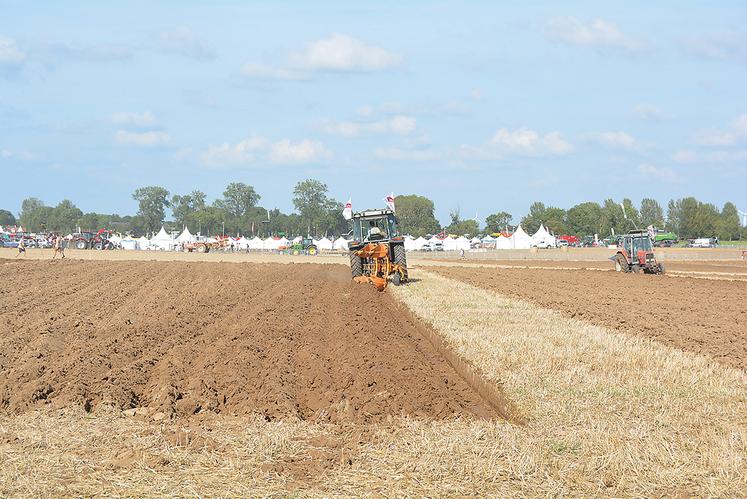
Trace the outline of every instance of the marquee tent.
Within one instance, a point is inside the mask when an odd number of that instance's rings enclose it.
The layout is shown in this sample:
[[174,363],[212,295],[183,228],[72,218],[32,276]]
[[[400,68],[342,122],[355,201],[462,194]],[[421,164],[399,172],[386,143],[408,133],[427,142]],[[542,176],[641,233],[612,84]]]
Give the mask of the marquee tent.
[[185,226],[181,234],[177,237],[175,241],[178,243],[187,243],[194,242],[196,241],[196,237],[190,233],[190,232],[186,226]]
[[344,238],[342,236],[340,237],[334,241],[333,245],[333,249],[336,250],[348,250],[348,243],[349,241]]
[[428,242],[424,237],[420,236],[414,241],[415,250],[422,250],[428,243]]
[[325,237],[322,238],[314,242],[319,250],[332,250],[334,245],[332,241]]
[[242,236],[236,240],[235,243],[237,247],[243,250],[246,250],[249,246],[249,240],[248,240],[243,236]]
[[536,233],[531,236],[532,244],[534,246],[540,245],[544,246],[545,245],[556,246],[556,240],[555,236],[551,235],[548,231],[542,223]]
[[248,241],[248,249],[253,250],[262,250],[264,246],[263,241],[263,240],[256,236],[255,237]]
[[128,237],[121,240],[120,243],[123,249],[128,250],[134,250],[138,249],[138,240],[135,239],[130,237]]
[[509,249],[513,248],[513,242],[511,237],[505,237],[504,235],[500,235],[499,237],[494,240],[496,250],[497,249]]
[[171,250],[174,248],[175,244],[173,240],[170,235],[166,232],[164,227],[162,226],[161,230],[150,241],[150,246],[155,249],[162,250]]
[[141,237],[137,239],[137,245],[138,249],[143,250],[149,249],[149,242],[150,242],[148,238],[144,236],[141,236]]
[[457,249],[457,240],[450,236],[448,236],[442,241],[443,245],[443,250],[446,251],[456,251]]
[[406,251],[411,251],[415,250],[415,240],[413,237],[409,236],[405,236],[404,241],[404,246]]
[[462,250],[466,251],[470,249],[471,247],[470,240],[463,236],[460,236],[455,240],[456,250]]
[[531,237],[526,233],[520,225],[519,225],[514,233],[511,237],[511,247],[515,249],[528,249],[531,247],[532,241]]

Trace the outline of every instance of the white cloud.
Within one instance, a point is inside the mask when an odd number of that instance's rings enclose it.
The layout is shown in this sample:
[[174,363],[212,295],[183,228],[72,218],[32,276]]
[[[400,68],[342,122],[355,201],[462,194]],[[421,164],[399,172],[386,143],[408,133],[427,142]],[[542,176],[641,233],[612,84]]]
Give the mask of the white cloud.
[[367,44],[346,34],[334,34],[330,37],[312,42],[304,50],[290,54],[286,63],[278,66],[263,64],[252,63],[244,65],[241,72],[244,76],[255,79],[302,80],[310,79],[315,72],[368,72],[381,71],[399,66],[404,63],[404,58],[400,55],[390,52],[383,48]]
[[279,164],[298,164],[309,163],[329,157],[329,153],[321,142],[305,139],[295,142],[285,138],[275,142],[270,142],[266,138],[254,136],[234,144],[225,143],[221,145],[209,147],[201,156],[202,163],[211,167],[234,166],[245,166],[267,162]]
[[378,158],[393,161],[438,161],[444,159],[444,153],[435,150],[427,149],[406,149],[394,147],[390,148],[381,148],[376,150],[375,154]]
[[272,144],[269,157],[272,162],[281,164],[304,163],[308,163],[326,157],[328,154],[324,146],[321,142],[305,139],[295,143],[292,142],[288,139],[284,139]]
[[637,150],[641,148],[641,144],[637,140],[627,133],[622,131],[611,131],[609,132],[600,132],[589,134],[588,137],[593,141],[606,146],[629,150]]
[[491,139],[489,143],[501,152],[512,153],[523,155],[562,155],[570,153],[573,149],[572,145],[564,140],[559,132],[556,131],[550,132],[542,136],[535,131],[524,127],[511,131],[505,128],[498,129]]
[[550,20],[546,28],[546,35],[549,40],[575,45],[617,49],[629,53],[641,52],[647,47],[642,40],[627,36],[615,25],[601,19],[595,19],[587,24],[574,17],[558,17]]
[[290,68],[281,68],[260,64],[245,64],[241,71],[242,75],[251,78],[260,79],[299,80],[305,80],[309,78],[309,74],[307,72]]
[[634,107],[633,112],[634,115],[639,118],[648,121],[661,121],[667,118],[665,113],[657,107],[649,104],[639,104]]
[[125,145],[149,147],[162,145],[166,143],[170,140],[170,136],[166,133],[161,131],[135,132],[120,130],[115,133],[115,140],[118,144]]
[[639,172],[643,177],[668,183],[675,183],[680,181],[679,175],[670,167],[659,167],[648,164],[641,164],[638,168]]
[[156,44],[159,49],[163,51],[177,54],[194,59],[214,59],[216,56],[214,49],[203,40],[193,31],[189,28],[185,27],[177,27],[177,28],[161,31],[156,37]]
[[116,112],[111,115],[111,123],[119,125],[128,125],[140,127],[153,126],[156,121],[155,117],[149,110],[141,113],[131,112]]
[[730,31],[701,36],[683,38],[680,43],[681,48],[687,53],[693,56],[706,59],[729,61],[735,62],[743,64],[747,64],[747,33]]
[[0,152],[0,159],[13,159],[25,161],[30,161],[36,159],[36,156],[30,152],[26,151],[13,151],[5,149],[1,149]]
[[714,151],[698,152],[690,150],[683,150],[675,153],[672,158],[676,163],[689,164],[698,163],[709,164],[739,162],[747,160],[747,150],[718,150]]
[[732,146],[747,141],[747,114],[743,114],[738,117],[730,126],[727,130],[717,130],[711,129],[699,131],[694,137],[694,141],[697,145],[708,146]]
[[345,121],[341,122],[329,121],[323,122],[320,127],[324,133],[346,137],[356,137],[364,135],[380,134],[407,135],[413,133],[416,129],[416,118],[404,115],[396,115],[391,118],[376,121],[362,122],[357,122]]
[[675,153],[672,157],[673,160],[678,163],[692,163],[697,161],[698,157],[697,153],[693,151],[687,150],[683,150]]
[[335,71],[339,72],[358,71],[378,71],[398,66],[404,62],[403,57],[376,46],[368,45],[361,41],[345,34],[333,34],[328,38],[312,42],[304,51],[290,55],[291,62],[294,66],[314,71]]
[[17,65],[25,61],[26,55],[17,46],[15,40],[0,35],[0,64]]

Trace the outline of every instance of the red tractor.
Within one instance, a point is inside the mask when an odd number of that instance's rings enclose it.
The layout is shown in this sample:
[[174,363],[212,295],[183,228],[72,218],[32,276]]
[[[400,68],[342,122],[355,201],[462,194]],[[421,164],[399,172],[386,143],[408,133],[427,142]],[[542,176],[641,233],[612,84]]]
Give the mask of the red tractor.
[[95,249],[99,250],[110,249],[114,249],[115,245],[109,239],[112,233],[105,229],[101,229],[97,233],[89,232],[82,232],[74,234],[70,245],[77,249]]
[[652,241],[648,232],[644,230],[637,230],[625,235],[620,236],[618,242],[618,249],[617,254],[609,258],[615,262],[615,269],[619,272],[631,272],[635,273],[642,272],[650,274],[664,274],[664,268],[663,264],[657,261],[654,253]]

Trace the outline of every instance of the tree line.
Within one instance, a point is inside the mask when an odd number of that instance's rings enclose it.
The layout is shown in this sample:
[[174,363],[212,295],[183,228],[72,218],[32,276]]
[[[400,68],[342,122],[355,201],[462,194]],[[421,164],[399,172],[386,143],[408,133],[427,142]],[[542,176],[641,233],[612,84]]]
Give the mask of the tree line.
[[[180,230],[184,227],[202,235],[235,234],[267,236],[282,234],[287,235],[336,236],[348,233],[351,225],[342,217],[343,204],[329,196],[327,185],[312,178],[297,183],[292,193],[295,212],[287,213],[259,206],[261,197],[251,185],[235,181],[227,185],[221,197],[208,204],[205,192],[195,190],[186,194],[172,194],[161,186],[148,186],[137,189],[132,196],[138,203],[137,215],[124,217],[116,214],[83,213],[71,200],[63,200],[52,208],[36,198],[28,198],[23,201],[18,219],[8,210],[0,210],[0,226],[19,223],[29,231],[72,232],[78,227],[87,230],[105,228],[137,236],[156,232],[165,223],[170,230]],[[747,229],[741,227],[739,214],[733,202],[726,202],[720,210],[714,205],[689,197],[669,200],[666,210],[654,199],[644,198],[638,207],[629,199],[581,203],[567,209],[549,206],[539,201],[532,203],[527,214],[518,221],[528,233],[534,233],[542,223],[557,235],[591,236],[595,234],[604,237],[650,226],[671,231],[683,239],[702,237],[717,237],[723,240],[747,239]],[[395,204],[401,232],[417,237],[441,232],[471,236],[514,230],[514,220],[510,213],[502,211],[487,216],[484,221],[462,218],[458,209],[451,211],[449,224],[444,226],[436,219],[434,202],[423,195],[398,195]],[[167,221],[167,210],[171,211],[171,219]]]

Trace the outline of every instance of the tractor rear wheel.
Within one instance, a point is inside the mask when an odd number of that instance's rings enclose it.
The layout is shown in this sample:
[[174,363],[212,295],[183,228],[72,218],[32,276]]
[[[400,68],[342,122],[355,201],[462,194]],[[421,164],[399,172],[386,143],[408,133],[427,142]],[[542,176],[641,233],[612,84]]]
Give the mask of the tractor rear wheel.
[[76,241],[75,245],[76,249],[82,250],[83,249],[88,249],[88,244],[85,240],[81,239],[81,240]]
[[207,251],[207,246],[203,244],[199,244],[196,249],[198,253],[206,253]]
[[97,250],[102,250],[104,247],[102,242],[98,242],[96,243],[95,243],[93,248]]
[[628,272],[629,270],[629,265],[626,259],[623,255],[618,253],[615,261],[615,265],[616,271],[621,272]]
[[665,274],[665,268],[663,264],[662,263],[658,263],[658,274]]
[[394,263],[402,268],[402,280],[406,281],[408,277],[406,255],[406,251],[404,245],[394,245]]
[[357,255],[352,251],[350,254],[350,259],[351,273],[353,278],[358,277],[363,275],[363,266],[361,257]]

